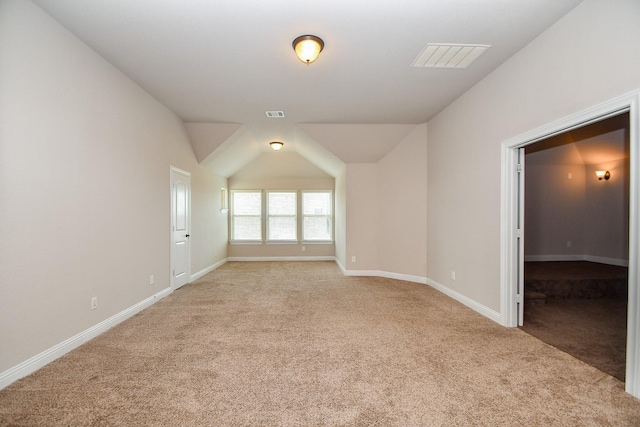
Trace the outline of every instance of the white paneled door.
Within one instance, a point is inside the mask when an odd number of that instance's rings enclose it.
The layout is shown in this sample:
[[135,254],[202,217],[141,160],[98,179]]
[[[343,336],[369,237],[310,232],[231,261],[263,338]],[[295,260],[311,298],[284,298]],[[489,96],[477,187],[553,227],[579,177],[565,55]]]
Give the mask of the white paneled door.
[[171,275],[171,284],[173,289],[177,289],[189,282],[190,276],[190,199],[191,194],[190,189],[190,173],[171,166]]

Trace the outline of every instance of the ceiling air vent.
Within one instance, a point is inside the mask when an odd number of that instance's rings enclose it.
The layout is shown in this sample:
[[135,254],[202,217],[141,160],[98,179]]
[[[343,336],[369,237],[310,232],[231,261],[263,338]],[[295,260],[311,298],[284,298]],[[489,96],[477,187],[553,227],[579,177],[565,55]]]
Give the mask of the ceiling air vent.
[[426,45],[424,49],[416,59],[411,66],[419,68],[447,68],[462,69],[466,68],[490,47],[490,45],[474,45],[452,44],[430,44]]
[[267,111],[265,112],[268,118],[281,118],[285,117],[284,112],[282,111]]

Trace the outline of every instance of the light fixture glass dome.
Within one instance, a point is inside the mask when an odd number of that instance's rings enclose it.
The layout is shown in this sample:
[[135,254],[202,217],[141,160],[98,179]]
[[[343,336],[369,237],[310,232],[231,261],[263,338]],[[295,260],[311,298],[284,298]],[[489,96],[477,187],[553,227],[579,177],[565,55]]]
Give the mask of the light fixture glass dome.
[[310,35],[304,35],[296,38],[293,42],[293,47],[299,59],[304,63],[309,64],[315,61],[319,55],[319,53],[323,50],[324,44],[323,40],[316,36]]
[[272,141],[274,142],[270,142],[270,144],[271,148],[275,151],[279,151],[283,146],[284,145],[282,142],[276,141]]

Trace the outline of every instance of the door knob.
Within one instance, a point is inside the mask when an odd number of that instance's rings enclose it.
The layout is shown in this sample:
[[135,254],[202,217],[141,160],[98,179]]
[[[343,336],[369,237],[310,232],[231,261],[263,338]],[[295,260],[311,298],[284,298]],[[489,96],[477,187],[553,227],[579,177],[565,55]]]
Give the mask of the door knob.
[[186,238],[190,237],[190,234],[186,234],[185,237],[188,237]]

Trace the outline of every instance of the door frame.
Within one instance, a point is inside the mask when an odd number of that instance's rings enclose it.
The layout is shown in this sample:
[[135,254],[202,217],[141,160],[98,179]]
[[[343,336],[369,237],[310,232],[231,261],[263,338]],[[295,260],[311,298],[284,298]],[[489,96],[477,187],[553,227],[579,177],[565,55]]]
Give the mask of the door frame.
[[[175,290],[180,287],[175,285],[175,278],[173,272],[175,258],[174,243],[174,235],[173,226],[175,223],[174,200],[174,193],[173,189],[174,181],[174,174],[178,174],[185,178],[189,183],[189,189],[187,197],[187,229],[191,232],[191,191],[190,180],[191,176],[190,172],[181,169],[173,166],[170,166],[170,232],[170,264],[169,268],[171,289]],[[186,239],[187,245],[186,275],[188,279],[187,284],[190,280],[191,276],[191,239]]]
[[638,269],[640,262],[640,114],[640,90],[629,93],[504,141],[501,148],[501,214],[500,257],[501,261],[500,276],[500,319],[503,326],[514,327],[518,326],[518,276],[519,268],[524,262],[518,252],[519,194],[517,171],[519,149],[533,143],[622,113],[629,112],[630,164],[629,213],[629,269],[626,368],[625,391],[640,399],[640,309],[640,278]]

